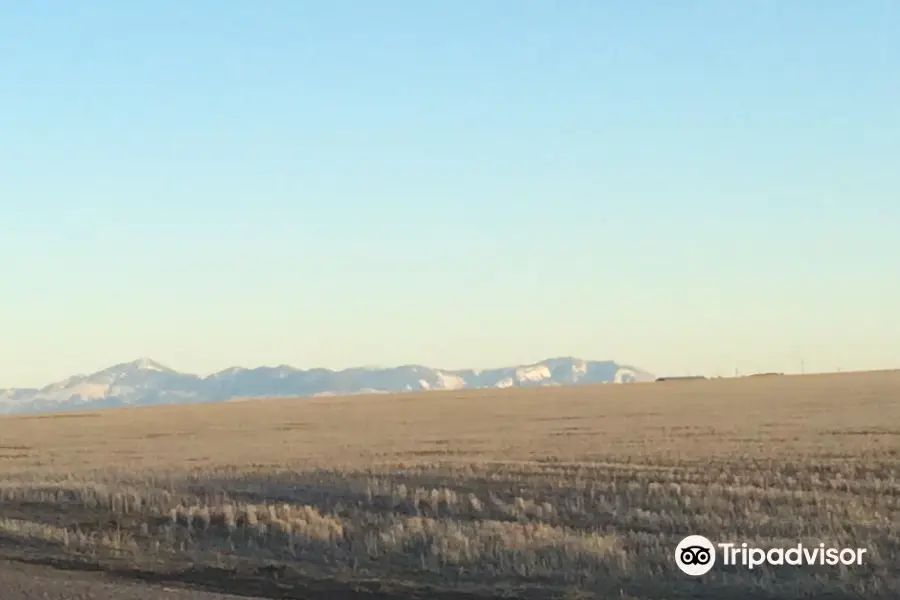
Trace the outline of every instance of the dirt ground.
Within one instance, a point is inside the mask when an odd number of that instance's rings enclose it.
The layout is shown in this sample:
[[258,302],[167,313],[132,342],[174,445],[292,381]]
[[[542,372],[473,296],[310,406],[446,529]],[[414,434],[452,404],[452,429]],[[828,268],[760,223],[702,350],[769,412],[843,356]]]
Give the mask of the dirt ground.
[[328,580],[295,581],[282,583],[267,577],[239,577],[220,569],[200,567],[166,573],[98,565],[68,560],[18,556],[3,549],[0,553],[0,600],[272,600],[493,600],[495,596],[392,586],[388,587],[378,582],[364,583],[351,583]]
[[93,573],[61,570],[52,567],[0,560],[0,588],[3,600],[234,600],[247,597],[159,585],[141,583],[115,578],[103,573]]

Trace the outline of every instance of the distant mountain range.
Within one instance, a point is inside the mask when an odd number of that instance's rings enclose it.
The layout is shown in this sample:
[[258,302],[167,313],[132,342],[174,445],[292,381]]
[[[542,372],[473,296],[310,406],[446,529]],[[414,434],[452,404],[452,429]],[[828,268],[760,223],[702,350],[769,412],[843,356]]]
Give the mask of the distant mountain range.
[[9,414],[103,408],[108,407],[219,402],[248,397],[301,397],[365,393],[547,386],[589,383],[622,383],[653,380],[653,376],[643,370],[609,361],[590,361],[569,357],[549,359],[533,364],[482,370],[445,370],[416,365],[408,365],[390,368],[353,368],[337,371],[321,368],[302,370],[284,365],[249,369],[234,367],[206,377],[178,372],[152,360],[144,358],[110,367],[89,375],[77,375],[39,389],[0,389],[0,414]]

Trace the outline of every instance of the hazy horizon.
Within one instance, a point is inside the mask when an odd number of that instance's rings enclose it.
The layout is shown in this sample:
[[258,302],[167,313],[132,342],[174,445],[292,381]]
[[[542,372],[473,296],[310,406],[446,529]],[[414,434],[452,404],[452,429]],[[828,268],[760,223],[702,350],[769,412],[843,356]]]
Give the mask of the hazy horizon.
[[0,388],[36,387],[145,356],[180,371],[205,374],[231,367],[287,364],[301,368],[417,364],[450,369],[524,364],[555,356],[615,361],[660,374],[758,372],[880,369],[900,367],[900,278],[895,276],[900,250],[900,4],[889,0],[703,3],[510,2],[432,5],[411,2],[215,4],[207,0],[118,3],[107,0],[64,2],[9,3],[0,22],[0,256]]
[[[230,368],[256,368],[263,367],[274,368],[284,366],[305,370],[324,368],[334,371],[357,368],[372,369],[388,369],[398,367],[415,365],[449,371],[484,370],[522,365],[536,364],[548,360],[563,358],[571,358],[588,361],[605,361],[614,359],[598,359],[586,357],[564,356],[549,356],[538,359],[516,364],[510,363],[500,363],[489,365],[469,365],[459,366],[431,365],[418,362],[412,362],[399,364],[363,364],[327,367],[319,365],[300,365],[285,363],[255,364],[232,364],[211,371],[199,372],[178,368],[162,360],[158,360],[149,356],[142,356],[126,360],[120,360],[115,363],[105,365],[77,373],[69,373],[67,377],[93,374],[112,367],[144,361],[151,361],[160,366],[168,368],[180,373],[204,377],[225,371]],[[641,369],[639,366],[619,361],[613,361],[621,366]],[[44,385],[37,386],[9,386],[18,388],[29,387],[40,388]],[[57,381],[44,383],[45,386]]]
[[844,372],[860,372],[894,370],[900,370],[900,365],[893,366],[844,368],[839,365],[831,368],[810,369],[804,360],[797,368],[778,371],[746,371],[737,366],[731,371],[706,372],[688,369],[682,372],[656,372],[633,363],[612,359],[596,358],[576,356],[549,356],[520,363],[503,362],[487,365],[458,365],[452,366],[427,364],[419,362],[413,362],[393,364],[364,364],[326,367],[319,365],[299,365],[287,363],[252,364],[233,364],[213,370],[202,372],[181,369],[166,362],[146,356],[95,367],[89,370],[69,373],[64,377],[38,385],[26,386],[9,386],[1,389],[40,389],[63,380],[69,377],[89,375],[117,366],[148,360],[182,374],[206,377],[220,373],[231,368],[275,368],[285,366],[306,371],[320,368],[324,368],[335,372],[357,368],[379,370],[407,366],[421,366],[446,371],[484,371],[492,369],[538,364],[545,361],[563,358],[570,358],[592,362],[613,361],[621,367],[634,368],[647,372],[656,377],[669,376],[699,375],[711,378],[777,372],[790,375],[795,374],[807,374],[811,375]]

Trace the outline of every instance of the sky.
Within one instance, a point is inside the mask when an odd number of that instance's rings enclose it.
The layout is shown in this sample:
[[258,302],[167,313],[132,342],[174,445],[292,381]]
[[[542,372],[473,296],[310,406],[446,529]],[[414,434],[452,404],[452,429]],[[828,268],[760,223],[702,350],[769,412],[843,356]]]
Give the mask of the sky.
[[182,371],[206,374],[231,366],[290,365],[305,368],[419,363],[444,368],[501,366],[569,355],[636,365],[659,375],[900,367],[900,3],[893,0],[698,1],[498,0],[491,2],[134,0],[0,2],[0,387],[37,386],[145,356]]

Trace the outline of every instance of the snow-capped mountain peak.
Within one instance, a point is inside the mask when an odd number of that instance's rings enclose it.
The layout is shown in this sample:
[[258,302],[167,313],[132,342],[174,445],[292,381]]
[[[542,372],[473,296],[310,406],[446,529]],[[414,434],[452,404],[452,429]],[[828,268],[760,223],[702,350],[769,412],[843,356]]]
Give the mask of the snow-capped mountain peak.
[[516,368],[515,377],[518,382],[538,382],[552,378],[551,377],[551,372],[548,366],[540,364]]
[[117,365],[117,367],[125,367],[140,371],[153,371],[166,373],[167,372],[176,372],[171,369],[149,358],[142,357],[125,364]]
[[93,374],[73,376],[39,389],[0,390],[0,414],[117,406],[217,402],[242,397],[307,397],[362,393],[521,387],[591,383],[624,383],[654,379],[652,375],[636,368],[617,364],[613,361],[589,361],[568,357],[548,359],[534,364],[488,369],[448,370],[412,365],[384,368],[353,368],[337,371],[320,368],[303,370],[284,365],[248,369],[233,367],[205,377],[177,372],[149,358],[140,358],[130,362],[118,364]]

